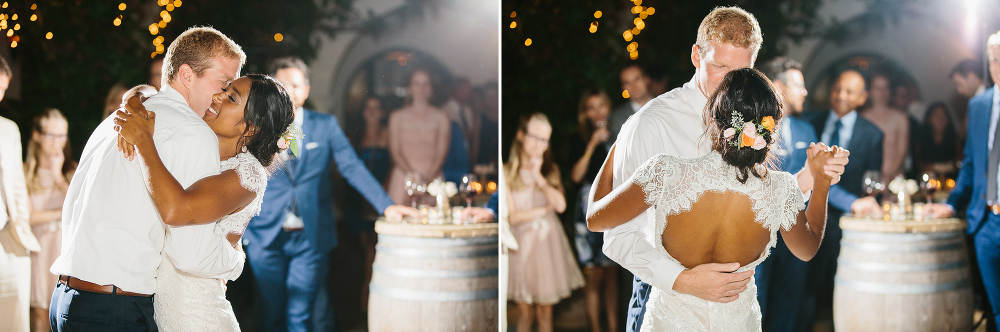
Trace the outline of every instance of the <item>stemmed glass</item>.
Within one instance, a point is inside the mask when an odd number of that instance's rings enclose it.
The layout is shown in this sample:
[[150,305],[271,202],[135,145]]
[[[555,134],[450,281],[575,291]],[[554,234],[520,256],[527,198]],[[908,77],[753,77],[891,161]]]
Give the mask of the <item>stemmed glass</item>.
[[873,170],[868,170],[863,175],[863,187],[866,194],[872,196],[876,195],[883,191],[884,187],[881,180],[881,172]]
[[420,174],[411,172],[409,172],[404,175],[404,181],[407,194],[410,198],[411,203],[411,207],[417,208],[417,201],[423,194],[426,190],[426,184],[423,180]]
[[474,174],[471,173],[463,175],[459,189],[460,193],[464,195],[463,196],[467,204],[465,208],[470,208],[473,197],[478,194],[481,187],[479,186],[477,176]]
[[935,173],[931,171],[921,173],[920,184],[921,188],[926,191],[927,199],[927,203],[932,203],[934,193],[942,187],[941,181],[940,181]]

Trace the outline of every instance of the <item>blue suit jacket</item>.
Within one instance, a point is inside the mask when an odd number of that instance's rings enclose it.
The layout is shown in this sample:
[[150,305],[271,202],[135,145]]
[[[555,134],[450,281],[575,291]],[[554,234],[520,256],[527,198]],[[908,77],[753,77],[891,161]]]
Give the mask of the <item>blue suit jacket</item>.
[[[835,217],[837,221],[843,212],[850,212],[850,206],[858,198],[865,195],[862,182],[865,171],[872,170],[881,171],[883,159],[883,133],[872,123],[859,115],[855,123],[850,141],[846,147],[850,152],[849,161],[839,183],[831,187],[828,199],[831,206],[836,209],[829,209],[829,215]],[[808,121],[812,124],[818,137],[824,130],[828,116],[832,110],[812,112]],[[833,224],[839,227],[839,223],[835,222]]]
[[993,94],[998,92],[996,86],[970,99],[968,107],[968,128],[964,150],[964,158],[953,190],[950,194],[947,203],[953,206],[956,210],[965,207],[968,226],[966,230],[968,234],[974,234],[981,226],[984,221],[987,193],[989,152],[988,147],[989,131]]
[[245,235],[252,245],[259,245],[271,249],[275,239],[282,230],[287,208],[294,199],[304,224],[304,231],[313,248],[319,252],[327,252],[337,246],[337,232],[332,205],[332,164],[335,160],[341,175],[381,213],[392,203],[379,182],[374,178],[357,155],[335,117],[304,109],[303,130],[304,138],[301,143],[301,154],[293,172],[294,178],[282,167],[278,167],[271,176],[266,187],[260,214],[250,221]]
[[781,151],[774,152],[778,157],[778,167],[783,171],[794,174],[800,171],[804,166],[807,160],[807,152],[810,143],[818,142],[817,136],[813,127],[806,121],[790,116],[785,116],[781,121],[788,121],[791,132],[791,136],[792,146],[783,146]]
[[463,176],[470,172],[470,160],[464,135],[460,125],[456,121],[451,121],[451,129],[449,149],[444,163],[442,166],[442,173],[446,181],[454,182],[460,184]]

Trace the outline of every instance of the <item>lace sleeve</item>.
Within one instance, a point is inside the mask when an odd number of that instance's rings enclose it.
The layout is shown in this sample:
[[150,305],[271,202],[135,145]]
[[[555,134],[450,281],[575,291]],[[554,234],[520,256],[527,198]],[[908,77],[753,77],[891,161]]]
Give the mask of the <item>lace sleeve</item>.
[[242,187],[254,193],[260,193],[266,187],[267,181],[267,173],[258,160],[248,153],[241,153],[235,158],[228,160],[221,165],[222,170],[232,169],[237,172]]
[[633,183],[641,187],[645,195],[645,202],[651,206],[655,206],[666,198],[667,186],[667,178],[674,177],[677,170],[677,158],[663,154],[659,154],[643,163],[635,172],[632,179]]
[[788,231],[794,226],[797,221],[798,214],[805,209],[805,204],[803,196],[794,175],[784,172],[774,172],[782,175],[777,179],[780,179],[780,184],[778,187],[781,192],[787,193],[785,201],[782,207],[782,211],[779,211],[780,220],[779,225],[783,230]]

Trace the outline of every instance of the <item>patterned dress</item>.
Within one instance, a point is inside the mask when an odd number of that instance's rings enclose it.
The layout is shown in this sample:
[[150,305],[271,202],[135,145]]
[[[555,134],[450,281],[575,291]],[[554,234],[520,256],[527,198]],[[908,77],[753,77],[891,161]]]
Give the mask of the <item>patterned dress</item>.
[[[222,279],[198,277],[176,269],[169,257],[164,254],[157,272],[157,288],[154,299],[155,317],[158,328],[163,332],[184,331],[240,331],[231,305],[225,295],[226,289]],[[243,234],[249,220],[260,212],[262,199],[267,182],[267,172],[257,159],[247,152],[243,152],[221,163],[220,167],[222,171],[235,170],[239,176],[241,184],[245,189],[256,193],[256,197],[249,204],[239,211],[223,218],[216,223],[215,234],[224,237],[231,233]],[[171,241],[169,228],[164,242]]]

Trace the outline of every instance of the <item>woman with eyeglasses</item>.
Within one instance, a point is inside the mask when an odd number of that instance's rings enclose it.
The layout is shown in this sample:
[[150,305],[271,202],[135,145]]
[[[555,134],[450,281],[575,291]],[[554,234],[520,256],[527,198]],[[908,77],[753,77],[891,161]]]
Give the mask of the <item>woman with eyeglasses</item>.
[[541,113],[536,113],[521,120],[504,171],[508,181],[506,191],[503,196],[507,199],[508,219],[519,247],[509,253],[509,277],[508,298],[517,303],[519,313],[517,326],[519,332],[530,331],[534,320],[538,319],[538,331],[552,331],[552,306],[570,295],[572,291],[584,285],[584,280],[578,268],[557,214],[565,211],[567,205],[557,165],[552,161],[549,146],[552,128],[546,116]]
[[68,123],[64,115],[57,109],[47,109],[34,117],[31,137],[27,150],[27,159],[24,164],[25,177],[31,205],[30,220],[31,228],[41,247],[41,251],[31,253],[32,276],[30,301],[33,331],[49,331],[49,318],[48,311],[51,295],[57,282],[57,277],[49,272],[49,268],[60,254],[62,206],[70,180],[76,167],[76,162],[66,159],[71,157],[70,146],[67,139]]

